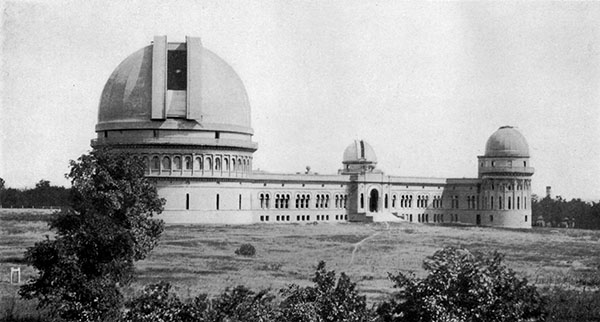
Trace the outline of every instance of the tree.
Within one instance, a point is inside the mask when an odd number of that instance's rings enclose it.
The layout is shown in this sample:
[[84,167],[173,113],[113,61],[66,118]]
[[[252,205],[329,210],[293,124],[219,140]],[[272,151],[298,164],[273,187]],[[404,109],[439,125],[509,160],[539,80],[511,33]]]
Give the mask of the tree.
[[389,276],[399,290],[391,300],[381,304],[378,309],[378,313],[383,321],[463,321],[478,322],[543,320],[545,315],[543,308],[543,301],[536,288],[523,279],[516,278],[516,273],[502,264],[502,255],[495,253],[490,256],[471,253],[465,249],[447,247],[438,251],[424,262],[424,268],[431,273],[423,279],[401,273]]
[[2,200],[4,195],[5,185],[5,180],[2,178],[0,178],[0,208],[2,208]]
[[41,307],[48,307],[51,314],[68,320],[91,321],[109,321],[119,317],[123,299],[119,286],[127,285],[133,279],[134,261],[143,259],[156,244],[163,229],[163,222],[151,217],[162,212],[164,201],[158,197],[156,189],[144,176],[144,165],[140,158],[130,155],[105,149],[99,149],[70,162],[71,169],[67,177],[71,179],[73,199],[71,209],[63,210],[49,225],[56,233],[54,240],[48,237],[27,250],[25,258],[40,274],[21,288],[20,295],[28,299],[37,298]]

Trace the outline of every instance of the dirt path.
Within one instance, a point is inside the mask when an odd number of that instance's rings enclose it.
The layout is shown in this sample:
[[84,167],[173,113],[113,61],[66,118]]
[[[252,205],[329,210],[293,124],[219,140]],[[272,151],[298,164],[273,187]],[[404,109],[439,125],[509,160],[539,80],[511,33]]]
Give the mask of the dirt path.
[[[349,261],[348,267],[352,266],[355,256],[360,246],[367,241],[374,238],[382,233],[382,231],[378,231],[365,238],[354,244],[354,245],[350,262]],[[388,223],[384,221],[385,226],[386,226],[385,230],[389,235],[390,231],[390,227]]]

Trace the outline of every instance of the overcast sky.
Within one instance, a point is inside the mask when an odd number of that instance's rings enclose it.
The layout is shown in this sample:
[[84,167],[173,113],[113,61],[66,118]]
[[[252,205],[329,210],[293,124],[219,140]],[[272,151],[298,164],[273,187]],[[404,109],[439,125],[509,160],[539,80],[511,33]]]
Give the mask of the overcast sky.
[[89,150],[94,131],[100,94],[109,75],[126,56],[151,42],[154,35],[167,35],[170,41],[183,41],[186,35],[202,37],[203,45],[223,58],[236,70],[246,86],[252,109],[252,124],[259,149],[254,155],[254,167],[273,172],[298,172],[310,165],[314,172],[335,173],[340,166],[344,148],[355,139],[364,139],[374,147],[381,169],[391,175],[437,177],[477,177],[477,156],[483,154],[487,138],[502,125],[516,126],[529,141],[532,165],[537,169],[533,179],[533,192],[542,195],[549,184],[556,195],[600,200],[600,2],[504,3],[435,3],[384,1],[330,1],[326,3],[297,1],[99,1],[7,1],[2,9],[2,65],[0,175],[9,187],[31,187],[42,178],[58,185],[70,185],[63,175],[68,171],[68,162]]

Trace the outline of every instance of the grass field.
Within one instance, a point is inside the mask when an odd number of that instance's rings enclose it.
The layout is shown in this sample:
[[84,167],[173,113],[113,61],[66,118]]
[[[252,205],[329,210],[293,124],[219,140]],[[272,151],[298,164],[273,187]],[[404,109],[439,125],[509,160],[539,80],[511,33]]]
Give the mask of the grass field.
[[[146,260],[137,263],[138,280],[124,292],[129,295],[138,291],[146,284],[163,280],[170,282],[181,297],[191,297],[203,292],[212,295],[220,293],[227,287],[242,284],[254,289],[270,288],[276,291],[291,283],[308,285],[319,260],[326,261],[328,268],[347,273],[359,285],[359,289],[372,302],[382,299],[393,291],[391,282],[387,278],[388,273],[413,271],[418,275],[424,273],[421,266],[424,258],[445,245],[461,246],[473,251],[487,252],[498,251],[506,255],[506,264],[541,287],[557,286],[573,290],[596,288],[600,285],[600,231],[565,229],[550,229],[516,230],[455,226],[439,226],[403,223],[393,224],[365,224],[343,223],[339,224],[220,226],[169,226],[163,235],[160,244]],[[14,301],[16,311],[30,310],[36,304],[14,299],[18,287],[9,283],[9,269],[20,265],[25,281],[36,273],[23,263],[22,255],[26,248],[50,234],[46,222],[51,216],[49,211],[35,212],[28,210],[18,211],[7,209],[0,212],[0,314]],[[235,250],[244,242],[256,246],[256,256],[248,258],[234,254]]]

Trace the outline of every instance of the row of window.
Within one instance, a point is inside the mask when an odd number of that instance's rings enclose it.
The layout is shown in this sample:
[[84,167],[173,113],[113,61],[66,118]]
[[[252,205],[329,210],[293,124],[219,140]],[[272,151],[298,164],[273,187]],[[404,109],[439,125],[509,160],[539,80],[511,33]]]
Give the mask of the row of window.
[[[287,222],[291,221],[291,215],[278,215],[274,217],[276,222]],[[300,222],[301,221],[311,221],[311,215],[296,215],[296,221]],[[330,215],[316,215],[316,221],[330,221]],[[335,220],[338,221],[343,220],[347,220],[347,215],[335,215]],[[269,215],[260,216],[260,222],[267,222],[271,219]]]
[[527,188],[528,184],[523,185],[519,183],[520,184],[507,184],[501,183],[499,184],[489,184],[484,186],[484,188],[490,189],[495,191],[497,187],[500,191],[508,190],[509,191],[515,190],[519,191],[523,190],[524,186]]
[[[290,204],[291,194],[287,193],[278,193],[273,195],[275,199],[274,206],[275,209],[290,209]],[[305,194],[296,194],[295,203],[295,209],[306,209],[310,207],[311,195],[307,193]],[[321,209],[326,209],[330,208],[330,196],[327,194],[316,194],[315,199],[314,208]],[[271,193],[259,193],[258,197],[261,209],[271,209]],[[347,206],[347,195],[337,194],[335,196],[335,209],[345,209]]]
[[504,199],[501,195],[497,198],[497,202],[495,205],[495,199],[493,195],[489,197],[484,197],[484,204],[485,202],[484,208],[492,210],[494,209],[498,209],[502,210],[506,208],[506,209],[510,210],[514,209],[518,210],[523,209],[527,209],[527,197],[523,197],[521,204],[521,197],[517,196],[516,198],[508,197]]
[[[458,214],[446,214],[446,216],[443,214],[431,214],[431,219],[433,223],[444,223],[446,222],[451,223],[458,222]],[[417,222],[422,223],[429,223],[430,221],[430,214],[417,214]],[[413,214],[409,214],[409,221],[413,223]]]
[[146,170],[152,173],[156,173],[177,171],[212,172],[235,173],[249,173],[251,170],[251,158],[247,157],[204,155],[206,156],[151,156],[153,157],[145,156],[143,158]]
[[[485,166],[489,166],[494,167],[498,166],[501,167],[511,167],[514,165],[513,164],[512,160],[509,160],[505,161],[491,161],[491,163],[488,161],[479,163],[481,167],[483,167],[485,163]],[[522,161],[523,167],[527,167],[527,161]],[[518,163],[515,163],[515,167],[517,164]]]

